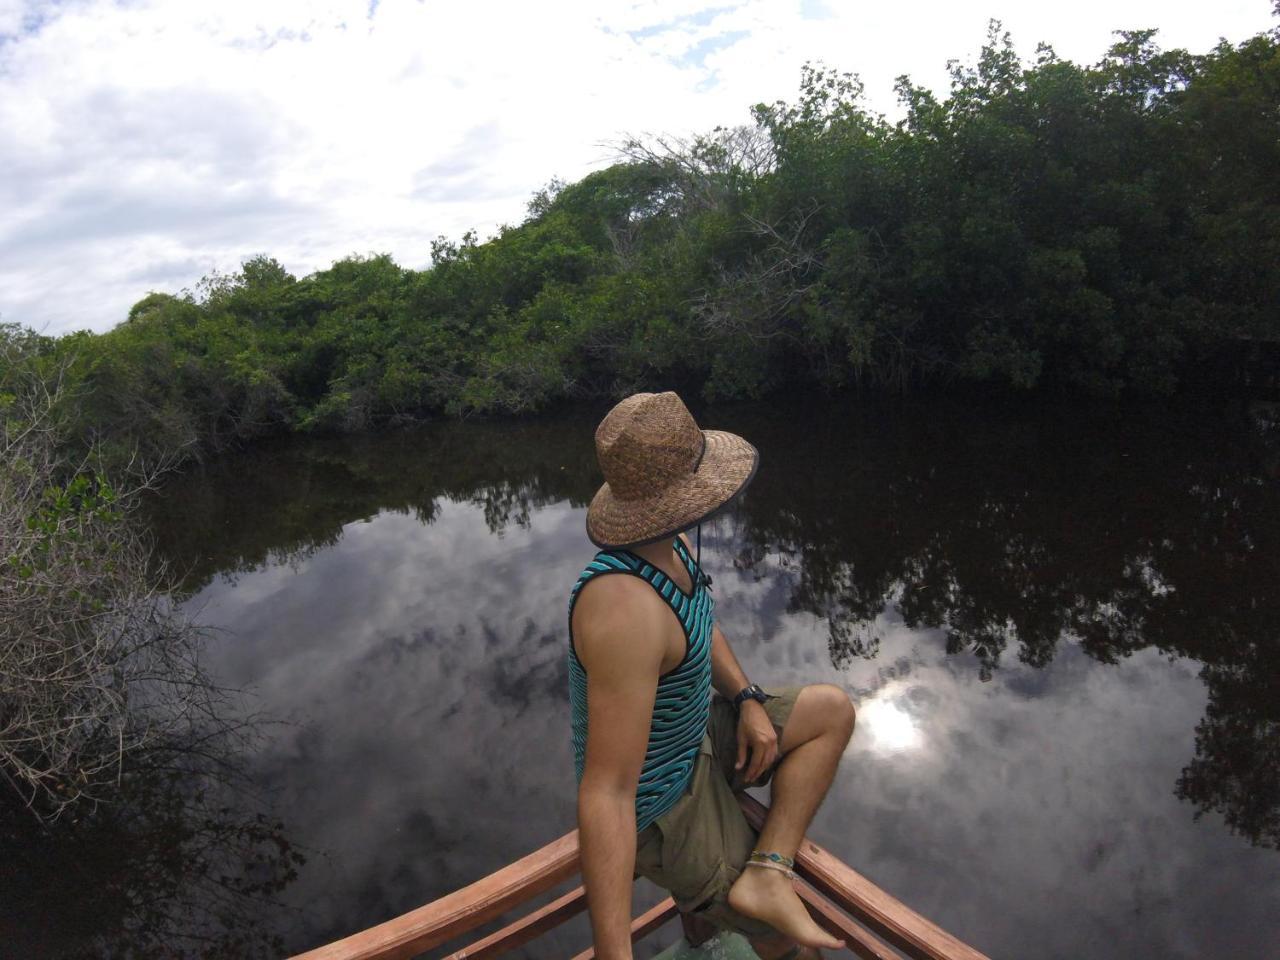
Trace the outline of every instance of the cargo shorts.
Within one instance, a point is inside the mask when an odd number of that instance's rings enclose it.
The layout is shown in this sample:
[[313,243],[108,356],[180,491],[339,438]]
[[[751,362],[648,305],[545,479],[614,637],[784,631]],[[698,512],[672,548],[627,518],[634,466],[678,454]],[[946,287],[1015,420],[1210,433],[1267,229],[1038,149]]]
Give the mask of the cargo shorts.
[[[728,892],[744,867],[758,836],[743,813],[734,794],[748,788],[768,784],[778,763],[765,770],[757,780],[746,784],[734,767],[737,757],[737,714],[731,702],[717,695],[712,700],[708,725],[686,791],[676,803],[637,835],[636,873],[669,891],[679,910],[701,917],[718,927],[754,937],[775,933],[769,925],[735,912],[727,902]],[[764,689],[771,698],[763,705],[780,739],[802,686]]]

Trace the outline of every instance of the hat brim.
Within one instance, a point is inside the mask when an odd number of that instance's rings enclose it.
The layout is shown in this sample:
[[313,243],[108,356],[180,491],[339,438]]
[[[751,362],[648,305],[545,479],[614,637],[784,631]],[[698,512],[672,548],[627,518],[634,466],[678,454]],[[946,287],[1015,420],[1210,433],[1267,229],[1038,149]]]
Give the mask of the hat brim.
[[741,437],[724,431],[704,430],[705,446],[701,460],[692,476],[673,487],[662,490],[647,498],[623,500],[615,496],[607,481],[595,494],[588,509],[586,523],[588,537],[596,545],[605,548],[640,546],[660,540],[707,519],[734,500],[754,478],[760,456],[754,446]]

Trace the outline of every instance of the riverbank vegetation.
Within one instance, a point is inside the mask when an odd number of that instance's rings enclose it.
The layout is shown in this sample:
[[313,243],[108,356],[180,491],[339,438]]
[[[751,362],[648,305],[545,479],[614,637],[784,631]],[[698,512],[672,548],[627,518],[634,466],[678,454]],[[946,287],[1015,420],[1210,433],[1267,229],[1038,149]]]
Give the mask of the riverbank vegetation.
[[796,102],[757,105],[749,127],[717,130],[693,141],[630,141],[620,162],[572,184],[552,183],[531,200],[527,220],[481,243],[475,235],[433,243],[430,269],[406,270],[387,256],[354,257],[299,279],[268,256],[249,260],[237,274],[207,277],[184,295],[149,294],[107,334],[73,333],[41,344],[50,361],[72,356],[73,435],[155,459],[275,431],[359,430],[434,414],[521,413],[569,400],[671,386],[708,399],[755,398],[798,387],[915,389],[964,385],[1108,396],[1239,385],[1251,375],[1241,360],[1280,341],[1280,146],[1275,135],[1280,95],[1280,30],[1198,54],[1159,50],[1152,31],[1123,32],[1100,64],[1078,66],[1043,46],[1025,63],[996,23],[974,65],[953,65],[950,92],[943,98],[901,77],[897,87],[906,115],[897,123],[868,111],[855,76],[807,66]]
[[14,336],[0,343],[0,779],[0,791],[11,791],[38,822],[52,822],[73,808],[73,818],[118,792],[123,781],[141,767],[158,763],[166,770],[176,765],[194,738],[208,757],[212,741],[204,725],[215,718],[226,693],[205,676],[199,657],[204,632],[177,610],[169,597],[169,573],[152,562],[153,552],[134,516],[141,494],[156,484],[155,472],[118,470],[110,480],[96,448],[74,459],[68,451],[68,363],[42,367],[34,338]]
[[96,445],[78,453],[67,432],[84,398],[73,393],[70,355],[52,359],[36,336],[9,328],[0,339],[0,890],[0,929],[5,929],[5,955],[85,957],[280,956],[279,938],[251,923],[252,911],[291,881],[303,857],[282,834],[282,824],[246,794],[243,759],[263,719],[240,709],[234,693],[209,678],[201,657],[207,631],[178,609],[171,592],[174,581],[135,512],[166,463],[106,465]]

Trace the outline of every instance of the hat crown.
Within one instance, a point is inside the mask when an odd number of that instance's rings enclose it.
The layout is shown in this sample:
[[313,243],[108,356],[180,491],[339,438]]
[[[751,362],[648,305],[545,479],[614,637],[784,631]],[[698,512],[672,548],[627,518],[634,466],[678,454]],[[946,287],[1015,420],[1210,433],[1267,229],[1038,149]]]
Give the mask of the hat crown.
[[608,485],[616,497],[625,501],[637,500],[657,494],[692,476],[702,458],[705,442],[701,429],[676,393],[668,391],[663,393],[642,393],[633,395],[618,403],[598,426],[595,439],[598,459]]

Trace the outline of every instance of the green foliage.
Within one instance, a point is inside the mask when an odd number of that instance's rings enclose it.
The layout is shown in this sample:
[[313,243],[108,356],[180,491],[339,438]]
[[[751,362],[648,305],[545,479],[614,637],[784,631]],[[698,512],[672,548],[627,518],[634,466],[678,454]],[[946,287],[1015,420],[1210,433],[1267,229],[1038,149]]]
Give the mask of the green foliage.
[[752,127],[717,130],[688,142],[630,143],[624,161],[570,184],[553,180],[530,200],[527,220],[481,243],[473,233],[432,244],[430,269],[406,270],[384,255],[352,257],[300,280],[268,256],[249,259],[235,275],[212,274],[183,295],[148,294],[107,334],[76,333],[44,344],[38,356],[74,358],[73,436],[158,457],[177,449],[194,454],[275,430],[356,430],[438,414],[530,413],[557,401],[675,385],[713,397],[757,397],[792,386],[909,388],[959,382],[1087,394],[1170,393],[1192,383],[1218,382],[1252,344],[1280,339],[1280,30],[1200,54],[1159,50],[1154,30],[1121,31],[1102,62],[1086,67],[1061,59],[1045,44],[1025,63],[996,21],[975,63],[950,63],[951,87],[945,98],[898,78],[904,118],[894,124],[866,109],[858,77],[806,64],[797,101],[754,106]]

